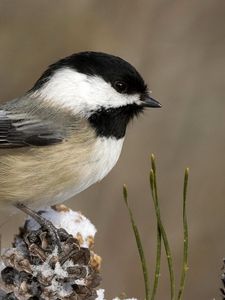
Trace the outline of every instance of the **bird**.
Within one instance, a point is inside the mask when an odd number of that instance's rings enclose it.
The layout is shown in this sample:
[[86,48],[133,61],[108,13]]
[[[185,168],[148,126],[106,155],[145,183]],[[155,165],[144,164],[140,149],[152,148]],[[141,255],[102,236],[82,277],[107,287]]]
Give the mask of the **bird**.
[[147,108],[157,108],[161,107],[160,103],[151,97],[147,84],[137,70],[128,62],[117,56],[100,52],[86,51],[73,54],[57,61],[49,66],[31,88],[22,96],[0,105],[0,211],[9,211],[15,206],[35,216],[35,212],[31,209],[61,203],[81,192],[93,184],[102,180],[116,164],[121,152],[128,123]]

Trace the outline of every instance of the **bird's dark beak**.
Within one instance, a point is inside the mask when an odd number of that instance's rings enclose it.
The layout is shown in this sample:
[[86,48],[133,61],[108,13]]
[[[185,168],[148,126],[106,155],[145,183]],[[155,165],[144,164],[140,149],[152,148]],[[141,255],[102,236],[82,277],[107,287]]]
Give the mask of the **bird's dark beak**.
[[162,106],[158,101],[152,98],[148,95],[145,95],[142,100],[142,107],[148,107],[157,108],[161,108]]

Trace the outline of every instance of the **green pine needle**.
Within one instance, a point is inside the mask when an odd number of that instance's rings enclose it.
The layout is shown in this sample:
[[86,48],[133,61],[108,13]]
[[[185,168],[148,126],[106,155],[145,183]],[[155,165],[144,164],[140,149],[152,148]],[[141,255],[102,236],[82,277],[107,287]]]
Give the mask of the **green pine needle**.
[[[128,194],[126,186],[124,184],[123,191],[123,197],[128,210],[130,219],[135,237],[136,242],[141,262],[144,280],[146,300],[154,300],[156,295],[160,275],[161,257],[161,252],[162,242],[163,242],[166,254],[170,278],[170,299],[175,300],[175,280],[173,263],[172,254],[166,232],[163,224],[161,218],[158,196],[155,158],[153,154],[151,156],[150,185],[151,191],[155,212],[157,223],[157,234],[156,257],[155,264],[154,279],[152,291],[150,289],[149,273],[148,272],[145,256],[139,232],[133,216],[133,214],[128,202]],[[176,299],[181,300],[183,295],[185,283],[186,276],[188,268],[188,247],[189,243],[188,238],[188,228],[186,208],[187,189],[188,185],[189,170],[188,167],[185,171],[184,179],[183,194],[183,232],[184,236],[183,247],[183,258],[182,269],[179,288],[178,295]]]
[[158,226],[160,230],[165,250],[166,254],[169,272],[170,278],[170,282],[171,300],[175,300],[175,279],[173,265],[172,253],[170,247],[166,232],[163,224],[161,218],[160,210],[158,200],[157,184],[156,177],[156,167],[155,158],[153,154],[151,156],[151,164],[152,168],[150,172],[150,183],[153,201],[154,203],[155,210],[157,221]]
[[129,207],[128,198],[128,194],[126,186],[124,184],[123,189],[123,195],[125,203],[128,209],[129,215],[135,237],[136,242],[140,258],[141,262],[143,275],[144,279],[145,291],[146,300],[150,300],[150,283],[148,270],[144,252],[140,236],[139,231],[135,222],[131,208]]
[[[151,300],[154,300],[156,295],[160,273],[161,259],[161,242],[162,240],[160,226],[157,220],[157,236],[156,255],[155,269],[154,276],[154,280],[152,292],[151,296]],[[156,183],[154,180],[154,171],[155,169],[156,171],[155,164],[152,169],[150,171],[150,184],[152,195],[155,211],[156,216],[160,214],[159,209],[157,192]],[[153,155],[150,157],[154,159]]]
[[183,194],[183,233],[184,237],[183,246],[183,259],[181,276],[180,281],[180,287],[178,293],[177,300],[181,300],[183,295],[185,283],[186,276],[188,269],[188,247],[189,243],[188,236],[188,227],[186,210],[186,206],[187,190],[189,175],[189,168],[186,168],[184,177]]
[[161,257],[161,241],[162,241],[161,237],[161,233],[159,225],[157,225],[157,238],[156,255],[156,261],[155,266],[154,279],[152,292],[151,296],[151,300],[154,300],[155,298],[158,286],[159,279],[160,275]]

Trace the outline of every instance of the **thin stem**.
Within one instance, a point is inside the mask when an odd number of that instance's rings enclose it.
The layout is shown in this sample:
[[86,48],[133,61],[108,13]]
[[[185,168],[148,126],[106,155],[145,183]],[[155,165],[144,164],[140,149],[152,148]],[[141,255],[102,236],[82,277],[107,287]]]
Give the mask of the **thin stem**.
[[180,285],[178,293],[177,300],[181,300],[183,295],[185,282],[186,276],[188,269],[188,247],[189,243],[188,236],[188,226],[186,208],[187,189],[188,183],[189,174],[189,170],[190,169],[186,168],[184,177],[183,194],[183,233],[184,237],[183,246],[183,259],[181,276],[180,281]]
[[155,298],[156,293],[158,285],[159,278],[160,274],[161,258],[161,233],[159,225],[157,225],[157,241],[156,256],[156,260],[154,276],[153,288],[151,296],[151,300],[154,300]]
[[172,253],[169,244],[166,232],[163,225],[161,218],[160,210],[158,202],[157,184],[156,177],[156,168],[155,159],[154,155],[151,155],[151,160],[152,168],[150,172],[150,180],[153,198],[154,202],[156,199],[157,206],[156,204],[155,210],[157,219],[157,223],[160,229],[163,241],[166,254],[169,272],[170,278],[170,280],[171,300],[175,300],[175,278],[174,274],[173,265]]
[[130,219],[135,237],[136,242],[140,258],[141,262],[144,280],[145,288],[145,292],[146,300],[150,300],[151,299],[150,294],[150,283],[148,270],[144,252],[140,236],[139,231],[136,225],[131,208],[129,207],[128,198],[128,194],[126,186],[124,184],[123,189],[123,195],[125,203],[127,207],[129,213]]
[[[159,208],[158,199],[157,186],[156,182],[153,177],[154,177],[154,171],[156,171],[156,169],[155,164],[152,164],[152,168],[150,172],[150,184],[151,190],[154,206],[156,216],[157,220],[157,237],[156,256],[156,262],[155,266],[154,279],[153,288],[151,296],[151,300],[154,300],[155,298],[159,280],[160,273],[161,259],[161,248],[162,242],[161,244],[162,239],[160,227],[158,220],[159,219],[158,216],[160,216],[160,212]],[[154,159],[153,155],[152,156]]]

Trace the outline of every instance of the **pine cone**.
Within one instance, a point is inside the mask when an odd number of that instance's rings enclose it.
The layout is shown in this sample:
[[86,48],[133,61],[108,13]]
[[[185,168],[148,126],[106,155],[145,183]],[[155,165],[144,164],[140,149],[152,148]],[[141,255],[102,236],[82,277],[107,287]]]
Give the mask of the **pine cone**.
[[91,249],[93,246],[95,230],[94,226],[83,216],[79,213],[74,212],[64,206],[57,206],[49,210],[40,212],[44,217],[52,222],[58,229],[58,233],[60,240],[62,250],[59,254],[58,249],[47,232],[32,220],[28,220],[15,238],[12,248],[6,250],[2,256],[5,267],[1,272],[0,290],[1,288],[0,295],[2,300],[57,300],[61,299],[68,300],[92,300],[96,299],[97,295],[96,289],[99,285],[101,280],[99,273],[101,258],[94,253]]

